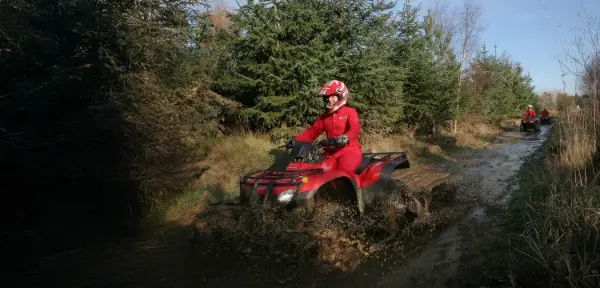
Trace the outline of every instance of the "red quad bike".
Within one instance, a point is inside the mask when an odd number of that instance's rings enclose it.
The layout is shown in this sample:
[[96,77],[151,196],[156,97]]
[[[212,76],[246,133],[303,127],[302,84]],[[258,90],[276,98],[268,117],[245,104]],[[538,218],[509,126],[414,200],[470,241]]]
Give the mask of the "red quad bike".
[[520,129],[521,132],[524,132],[530,129],[532,129],[536,132],[540,132],[540,123],[538,119],[534,116],[525,116],[522,120],[521,122]]
[[551,117],[547,116],[542,115],[540,118],[540,124],[545,124],[550,125],[551,123],[550,118]]
[[[364,153],[362,163],[354,173],[349,174],[336,168],[336,161],[333,157],[324,156],[319,152],[322,147],[335,146],[335,139],[327,139],[315,144],[304,142],[295,142],[284,162],[276,163],[267,169],[250,173],[240,178],[240,189],[239,202],[215,204],[209,206],[204,215],[208,216],[215,211],[222,211],[223,204],[230,207],[255,207],[259,205],[266,207],[278,207],[285,211],[307,211],[312,215],[311,219],[331,220],[322,218],[341,217],[357,220],[363,216],[366,207],[371,207],[379,201],[387,201],[392,198],[407,203],[408,199],[402,182],[390,178],[394,170],[411,168],[405,152]],[[222,217],[236,217],[231,215],[225,215],[221,212],[215,212]],[[340,211],[340,208],[350,212],[352,216]],[[389,189],[395,185],[400,185],[399,189]]]

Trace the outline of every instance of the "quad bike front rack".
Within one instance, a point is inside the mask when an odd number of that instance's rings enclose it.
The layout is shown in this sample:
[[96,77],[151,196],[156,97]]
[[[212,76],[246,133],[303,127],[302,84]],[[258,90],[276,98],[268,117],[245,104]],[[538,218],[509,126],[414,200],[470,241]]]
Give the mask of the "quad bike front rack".
[[[323,169],[306,169],[290,171],[275,171],[267,169],[265,170],[258,170],[250,173],[240,178],[240,200],[243,202],[249,202],[262,201],[263,205],[266,206],[277,196],[273,193],[273,187],[290,186],[295,186],[296,192],[298,192],[303,183],[302,180],[303,177],[311,176],[323,172]],[[258,192],[258,188],[266,186],[264,193],[260,194]],[[244,190],[250,185],[252,185],[252,190],[248,191]]]

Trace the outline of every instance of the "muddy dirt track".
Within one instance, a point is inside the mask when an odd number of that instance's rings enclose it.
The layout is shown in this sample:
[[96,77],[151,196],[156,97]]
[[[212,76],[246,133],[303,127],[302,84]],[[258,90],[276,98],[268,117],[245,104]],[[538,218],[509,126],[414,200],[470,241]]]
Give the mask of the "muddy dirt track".
[[[318,268],[301,265],[302,260],[290,258],[283,255],[271,258],[264,252],[259,252],[258,257],[263,256],[262,262],[251,262],[252,252],[235,249],[220,248],[220,253],[207,253],[206,249],[190,243],[190,222],[175,226],[160,233],[149,234],[92,249],[82,249],[43,259],[34,270],[19,276],[16,283],[18,287],[449,287],[461,268],[461,257],[467,253],[473,238],[485,228],[487,219],[486,211],[488,207],[501,205],[510,195],[510,190],[517,185],[515,175],[526,156],[534,152],[545,141],[549,129],[546,125],[539,133],[506,132],[499,141],[482,149],[462,151],[444,163],[409,170],[396,176],[415,188],[430,189],[446,182],[455,183],[457,200],[451,206],[442,208],[449,216],[440,228],[427,227],[408,241],[406,236],[401,249],[390,249],[369,255],[353,272],[341,272],[319,273]],[[264,242],[271,240],[265,237]]]
[[550,127],[543,127],[539,133],[506,133],[502,139],[504,143],[492,145],[486,149],[469,151],[458,160],[453,161],[442,168],[448,175],[446,180],[459,182],[459,197],[463,198],[463,203],[472,203],[465,210],[466,214],[447,227],[423,248],[422,252],[412,257],[400,268],[382,278],[374,287],[448,287],[459,273],[461,256],[467,253],[470,246],[475,237],[487,229],[486,225],[488,221],[486,213],[487,208],[500,206],[506,202],[510,196],[510,192],[518,185],[516,175],[525,158],[537,150],[545,140]]

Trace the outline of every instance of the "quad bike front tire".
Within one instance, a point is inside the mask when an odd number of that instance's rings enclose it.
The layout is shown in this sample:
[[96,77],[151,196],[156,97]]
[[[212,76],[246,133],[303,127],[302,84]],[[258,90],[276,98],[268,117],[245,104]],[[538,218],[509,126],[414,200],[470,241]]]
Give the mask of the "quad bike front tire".
[[[296,208],[296,213],[301,213],[311,227],[318,230],[343,229],[347,227],[352,222],[359,219],[358,206],[354,203],[347,203],[335,196],[338,193],[352,193],[347,190],[351,187],[346,187],[341,184],[336,184],[340,186],[335,189],[331,182],[324,185],[301,207]],[[335,190],[340,189],[340,191]]]
[[332,230],[346,226],[344,224],[352,218],[350,213],[348,213],[348,207],[340,203],[326,199],[317,193],[313,198],[308,201],[305,206],[297,210],[304,214],[302,216],[308,223],[312,229],[321,230]]

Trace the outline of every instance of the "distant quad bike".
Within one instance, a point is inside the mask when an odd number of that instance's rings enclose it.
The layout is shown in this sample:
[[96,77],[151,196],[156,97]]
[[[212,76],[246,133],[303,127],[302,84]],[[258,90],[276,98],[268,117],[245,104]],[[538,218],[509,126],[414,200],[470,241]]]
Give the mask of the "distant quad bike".
[[[319,225],[318,221],[331,221],[331,217],[343,217],[349,220],[359,220],[365,212],[365,208],[375,204],[379,201],[402,201],[406,203],[419,200],[409,196],[403,183],[396,180],[391,179],[392,172],[398,169],[411,168],[406,152],[364,153],[362,163],[355,172],[351,175],[336,168],[336,159],[329,157],[323,156],[319,149],[329,146],[335,146],[335,139],[327,139],[315,144],[304,142],[296,142],[283,162],[274,164],[267,169],[250,173],[240,178],[240,194],[238,203],[218,204],[209,205],[203,217],[213,215],[217,221],[222,221],[220,217],[233,217],[232,211],[239,208],[260,206],[274,208],[293,213],[297,211],[309,212],[312,225]],[[418,215],[418,205],[407,204],[406,214]],[[345,213],[340,211],[350,211]]]
[[540,119],[540,124],[545,124],[550,125],[551,123],[550,117],[548,116],[541,116]]
[[533,116],[534,117],[526,117],[522,119],[520,127],[520,131],[523,132],[528,131],[526,130],[532,129],[536,132],[540,131],[540,122],[537,118]]

